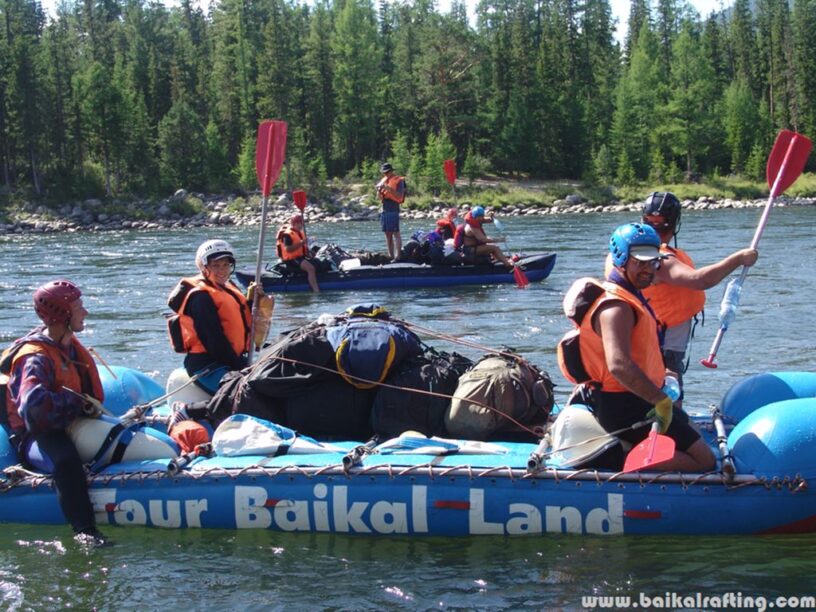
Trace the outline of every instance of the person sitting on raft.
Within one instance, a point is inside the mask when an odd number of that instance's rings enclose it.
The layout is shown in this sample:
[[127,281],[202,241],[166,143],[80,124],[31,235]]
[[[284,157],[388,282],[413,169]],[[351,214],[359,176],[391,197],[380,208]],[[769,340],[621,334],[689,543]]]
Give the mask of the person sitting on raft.
[[444,240],[454,238],[457,225],[456,225],[455,221],[458,216],[458,209],[455,207],[451,207],[446,212],[445,216],[437,220],[436,225],[436,230],[440,233]]
[[223,240],[208,240],[199,246],[195,258],[200,274],[194,277],[182,279],[173,291],[168,301],[177,313],[181,329],[182,352],[186,353],[184,365],[188,375],[193,376],[203,373],[195,382],[199,387],[212,394],[217,390],[220,380],[227,371],[241,369],[247,365],[251,322],[251,304],[234,282],[230,280],[236,261],[235,251],[229,243]]
[[488,238],[483,229],[483,223],[493,223],[493,216],[486,217],[484,207],[478,205],[465,215],[464,224],[457,227],[454,239],[454,245],[456,249],[461,249],[467,262],[474,263],[479,256],[489,256],[500,262],[511,270],[515,264],[506,257],[496,243],[501,242],[496,239]]
[[303,271],[307,275],[307,279],[312,291],[316,293],[320,291],[317,281],[315,265],[310,261],[311,257],[304,230],[304,221],[301,214],[295,213],[290,218],[288,222],[279,229],[276,240],[277,246],[277,253],[280,259],[284,261],[290,269]]
[[[656,418],[661,432],[675,440],[677,452],[671,459],[653,466],[655,470],[693,472],[705,472],[714,468],[716,461],[711,450],[662,388],[667,371],[662,358],[656,318],[641,291],[653,283],[656,271],[665,257],[660,251],[660,238],[653,228],[644,224],[632,223],[619,226],[611,235],[609,245],[613,268],[604,284],[605,291],[590,306],[580,325],[580,356],[595,392],[593,413],[606,432],[618,431],[650,418]],[[635,446],[645,439],[649,431],[649,425],[619,433],[619,437]],[[566,365],[559,362],[560,369],[567,375]]]
[[9,376],[5,397],[10,438],[22,461],[40,471],[51,474],[63,514],[72,527],[78,542],[91,545],[107,544],[106,538],[98,531],[88,489],[85,471],[77,449],[66,430],[79,415],[94,417],[101,415],[104,395],[97,368],[89,352],[74,335],[82,330],[88,312],[83,305],[81,290],[68,280],[55,280],[38,287],[33,296],[35,312],[44,323],[13,343],[0,360],[0,372]]

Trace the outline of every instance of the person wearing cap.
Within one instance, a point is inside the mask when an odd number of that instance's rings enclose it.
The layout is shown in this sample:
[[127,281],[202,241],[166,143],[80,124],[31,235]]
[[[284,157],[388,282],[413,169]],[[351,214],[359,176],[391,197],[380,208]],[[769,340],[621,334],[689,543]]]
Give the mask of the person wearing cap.
[[307,275],[307,279],[312,291],[316,293],[320,292],[316,277],[316,268],[310,260],[311,256],[304,230],[304,221],[301,213],[294,213],[286,224],[282,225],[278,232],[276,239],[277,254],[291,269],[303,271]]
[[223,375],[228,371],[241,369],[247,365],[251,322],[251,304],[231,278],[236,262],[235,251],[229,243],[223,240],[208,240],[200,245],[196,253],[196,264],[201,274],[182,279],[173,290],[168,301],[172,307],[175,300],[180,304],[174,309],[178,314],[185,355],[184,366],[189,376],[200,375],[195,384],[211,394],[216,391]]
[[35,469],[52,475],[59,503],[79,542],[94,545],[106,544],[107,540],[97,529],[94,512],[89,496],[85,471],[77,449],[67,430],[74,420],[81,415],[96,417],[101,414],[104,395],[97,368],[89,352],[75,336],[85,328],[85,319],[88,313],[83,304],[81,291],[74,283],[62,279],[49,282],[36,289],[33,297],[35,312],[44,323],[13,343],[0,357],[0,372],[8,377],[5,401],[10,440],[17,450],[20,458]]
[[392,261],[398,261],[402,248],[402,243],[399,224],[399,215],[400,205],[405,201],[406,187],[404,178],[395,174],[390,163],[383,163],[381,167],[382,178],[376,186],[378,196],[382,203],[382,209],[380,217],[381,228],[385,235],[388,254]]
[[[660,323],[665,329],[662,350],[666,367],[677,372],[682,391],[682,375],[687,367],[686,352],[692,335],[693,323],[697,314],[702,311],[705,303],[705,290],[712,288],[741,266],[752,266],[757,261],[758,251],[749,248],[736,251],[716,263],[696,269],[690,256],[683,250],[677,247],[677,237],[680,227],[681,205],[675,194],[668,192],[652,192],[643,203],[642,222],[654,228],[660,237],[661,251],[666,257],[656,272],[653,284],[642,290]],[[674,247],[668,244],[674,237]]]
[[[673,417],[679,412],[662,388],[667,372],[663,362],[658,334],[658,322],[642,291],[653,283],[655,275],[665,258],[660,251],[660,238],[653,228],[644,224],[633,223],[620,226],[612,233],[609,243],[612,268],[603,284],[604,291],[590,306],[580,326],[580,355],[595,392],[594,414],[603,428],[609,432],[621,430],[653,417],[657,419],[661,432],[676,440],[676,453],[672,459],[657,465],[654,469],[705,472],[715,467],[715,457],[708,446],[686,419]],[[619,433],[620,438],[634,446],[646,438],[650,426],[645,425]]]
[[483,223],[493,223],[493,216],[485,217],[485,209],[481,206],[476,206],[465,215],[463,224],[457,227],[454,237],[454,247],[461,250],[466,261],[473,263],[481,256],[489,256],[511,269],[515,266],[502,252],[498,244],[499,240],[490,238],[485,233],[483,229]]

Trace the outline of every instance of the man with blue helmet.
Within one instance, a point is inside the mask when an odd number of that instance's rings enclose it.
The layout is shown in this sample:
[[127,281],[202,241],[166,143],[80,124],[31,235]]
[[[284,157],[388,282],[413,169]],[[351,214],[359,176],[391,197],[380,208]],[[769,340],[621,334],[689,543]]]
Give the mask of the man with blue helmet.
[[[619,226],[611,235],[609,245],[612,268],[603,284],[603,293],[592,303],[580,325],[580,357],[595,390],[594,414],[603,428],[610,432],[624,429],[649,417],[656,417],[661,431],[675,440],[677,451],[672,459],[656,466],[657,469],[702,472],[712,469],[716,463],[713,453],[685,418],[673,419],[676,409],[662,388],[666,371],[661,353],[657,319],[641,291],[653,283],[656,273],[665,257],[660,251],[660,238],[653,228],[644,224],[632,223]],[[645,438],[649,428],[645,426],[622,433],[619,437],[635,446]]]
[[493,223],[493,217],[485,217],[485,209],[481,206],[477,206],[465,215],[463,224],[457,227],[454,237],[454,247],[462,252],[467,263],[475,263],[479,256],[489,256],[500,262],[512,270],[514,265],[502,252],[497,244],[500,240],[488,238],[482,227],[484,223]]

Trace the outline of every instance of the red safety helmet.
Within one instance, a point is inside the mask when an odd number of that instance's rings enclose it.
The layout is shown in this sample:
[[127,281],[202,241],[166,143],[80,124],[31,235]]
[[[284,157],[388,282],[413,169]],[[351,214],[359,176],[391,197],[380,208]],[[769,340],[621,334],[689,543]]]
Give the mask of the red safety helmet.
[[289,224],[291,225],[302,224],[303,222],[303,216],[299,213],[295,213],[290,216],[289,220]]
[[73,283],[67,280],[54,280],[43,285],[36,290],[33,296],[35,310],[40,319],[47,325],[60,323],[69,324],[71,317],[71,304],[80,298],[82,294],[79,288]]

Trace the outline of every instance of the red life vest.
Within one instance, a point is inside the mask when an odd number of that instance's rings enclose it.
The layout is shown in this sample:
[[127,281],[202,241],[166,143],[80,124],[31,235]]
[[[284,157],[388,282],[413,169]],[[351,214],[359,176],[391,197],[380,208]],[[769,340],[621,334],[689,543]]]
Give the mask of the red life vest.
[[456,232],[457,227],[450,219],[444,218],[440,219],[436,222],[437,229],[440,233],[445,239],[454,237]]
[[[278,233],[276,239],[276,244],[278,257],[284,261],[293,260],[302,257],[306,257],[308,253],[305,236],[303,232],[297,230],[290,226],[286,225]],[[298,246],[297,250],[287,251],[284,238],[288,236],[293,246]]]
[[[457,249],[461,249],[465,244],[465,240],[466,236],[465,231],[468,226],[474,227],[480,230],[482,229],[482,222],[480,219],[474,218],[469,211],[464,218],[464,223],[456,228],[454,235],[454,247]],[[468,236],[472,240],[476,240],[473,238]]]
[[[642,293],[649,299],[649,303],[658,319],[662,323],[668,328],[676,326],[687,321],[704,308],[705,300],[705,291],[676,286],[665,283],[659,283],[643,289]],[[662,244],[661,252],[675,257],[683,263],[693,268],[693,263],[690,257],[685,251]]]
[[388,199],[397,203],[400,204],[404,202],[404,191],[400,196],[398,189],[400,182],[404,180],[403,176],[393,175],[384,179],[380,184],[390,187],[394,192],[393,196],[390,192],[387,196],[381,191],[378,190],[378,195],[380,200]]
[[200,275],[194,277],[182,279],[181,283],[187,283],[192,285],[192,289],[188,291],[177,311],[179,316],[184,352],[196,354],[208,352],[196,334],[193,319],[185,313],[186,306],[192,294],[198,291],[205,291],[209,293],[215,305],[222,328],[226,337],[236,354],[240,355],[248,350],[249,334],[251,323],[250,307],[248,301],[237,287],[231,281],[222,287],[207,281]]
[[[635,312],[636,320],[631,339],[631,358],[653,383],[658,387],[662,386],[665,370],[657,333],[657,322],[636,296],[614,283],[603,282],[605,293],[596,300],[586,313],[579,327],[581,360],[585,369],[591,380],[600,384],[604,392],[627,392],[628,390],[612,375],[607,366],[601,336],[592,328],[592,318],[602,304],[612,300],[622,301],[630,305]],[[568,377],[568,371],[561,361],[559,353],[559,365],[563,373]]]
[[[73,336],[70,342],[77,359],[70,359],[68,350],[54,343],[34,339],[11,347],[12,354],[9,372],[13,370],[23,357],[34,354],[40,354],[51,360],[54,365],[54,382],[49,391],[58,392],[64,387],[79,393],[85,393],[102,402],[104,398],[104,393],[96,365],[88,350]],[[6,388],[6,403],[9,425],[12,430],[16,431],[25,430],[25,424],[18,413],[18,407],[12,399],[10,387]]]

